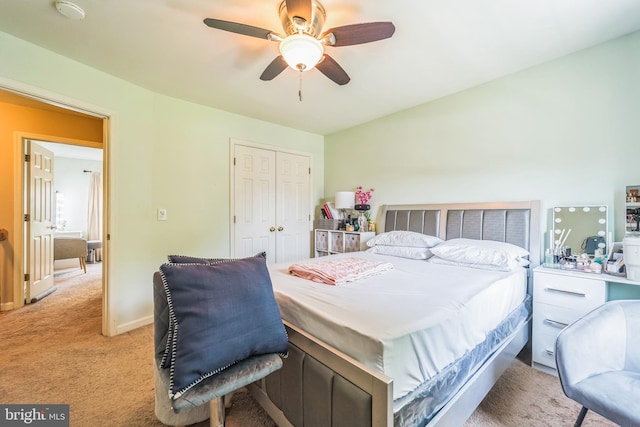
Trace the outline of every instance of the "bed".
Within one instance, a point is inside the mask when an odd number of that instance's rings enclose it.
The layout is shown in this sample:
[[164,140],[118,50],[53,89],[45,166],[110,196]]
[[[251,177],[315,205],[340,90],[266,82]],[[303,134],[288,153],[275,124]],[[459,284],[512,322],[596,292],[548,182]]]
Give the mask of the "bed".
[[[529,267],[500,272],[433,264],[427,262],[361,252],[356,257],[393,263],[393,271],[324,291],[330,286],[291,276],[283,264],[270,268],[275,293],[289,337],[290,351],[282,369],[250,387],[251,392],[279,426],[353,426],[390,427],[462,425],[514,358],[527,344],[529,337],[531,267],[540,263],[539,201],[526,202],[383,206],[380,231],[405,230],[450,240],[459,238],[510,243],[529,251]],[[439,282],[427,299],[423,294],[432,282]],[[366,303],[358,305],[359,293],[367,295]],[[355,254],[342,254],[331,257],[347,257]],[[421,310],[430,315],[422,320]],[[471,316],[484,313],[481,318]]]

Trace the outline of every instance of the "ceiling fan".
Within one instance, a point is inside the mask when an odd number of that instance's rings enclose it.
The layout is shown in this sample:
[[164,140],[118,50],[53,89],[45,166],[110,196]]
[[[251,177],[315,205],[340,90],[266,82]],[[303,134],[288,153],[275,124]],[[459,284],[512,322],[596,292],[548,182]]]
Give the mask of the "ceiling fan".
[[284,30],[285,36],[266,29],[239,23],[210,18],[205,18],[204,23],[209,27],[240,34],[279,42],[280,55],[269,64],[260,77],[264,81],[272,80],[289,66],[301,72],[316,68],[330,79],[339,85],[347,84],[351,79],[341,66],[330,56],[325,51],[325,46],[337,47],[354,45],[377,41],[391,37],[395,31],[395,26],[390,22],[378,22],[354,24],[337,27],[321,32],[326,16],[325,9],[318,0],[283,0],[279,7],[279,14]]

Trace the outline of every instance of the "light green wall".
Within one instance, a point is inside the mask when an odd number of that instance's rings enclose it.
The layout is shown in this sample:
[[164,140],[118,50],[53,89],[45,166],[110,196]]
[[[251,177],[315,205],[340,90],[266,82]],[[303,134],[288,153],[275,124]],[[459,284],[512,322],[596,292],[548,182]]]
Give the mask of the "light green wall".
[[[229,139],[235,138],[308,152],[313,156],[312,176],[314,205],[324,193],[324,158],[323,137],[159,95],[0,32],[0,84],[29,88],[47,93],[55,100],[95,107],[108,112],[112,119],[112,132],[110,144],[110,193],[111,207],[108,228],[111,236],[109,280],[112,312],[110,328],[112,332],[123,331],[149,321],[152,315],[152,275],[169,253],[217,256],[229,256]],[[165,222],[156,221],[156,207],[167,207],[169,220]]]
[[[91,179],[91,174],[83,171],[102,172],[102,162],[100,161],[71,158],[55,156],[54,161],[54,189],[56,193],[59,192],[63,195],[63,212],[62,217],[67,221],[65,231],[80,231],[85,238],[87,237],[88,221],[88,210],[89,190]],[[77,260],[73,261],[77,264]]]
[[621,238],[625,185],[640,181],[640,32],[541,65],[457,94],[379,119],[325,138],[325,193],[329,198],[335,191],[355,189],[357,185],[376,188],[372,202],[374,209],[381,204],[500,201],[540,199],[544,210],[542,230],[546,230],[546,222],[553,205],[583,204],[588,205],[605,204],[610,207],[615,224],[617,240]]

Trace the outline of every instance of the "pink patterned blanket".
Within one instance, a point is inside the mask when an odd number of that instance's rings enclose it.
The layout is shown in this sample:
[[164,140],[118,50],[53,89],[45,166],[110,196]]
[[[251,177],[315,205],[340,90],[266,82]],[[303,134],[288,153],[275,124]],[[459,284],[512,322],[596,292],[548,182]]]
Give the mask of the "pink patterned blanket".
[[339,285],[373,276],[389,270],[393,269],[393,265],[388,262],[378,262],[356,257],[346,258],[330,258],[319,262],[299,263],[293,264],[288,268],[289,273],[303,278],[318,282],[334,285]]

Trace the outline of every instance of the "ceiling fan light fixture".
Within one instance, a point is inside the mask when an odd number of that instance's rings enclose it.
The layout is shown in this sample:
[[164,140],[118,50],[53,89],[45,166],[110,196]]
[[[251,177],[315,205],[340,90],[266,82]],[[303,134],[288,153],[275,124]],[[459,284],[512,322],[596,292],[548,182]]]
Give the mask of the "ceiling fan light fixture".
[[298,71],[307,71],[312,69],[322,59],[324,52],[324,48],[321,42],[315,38],[305,34],[292,34],[280,42],[280,53],[290,67]]

